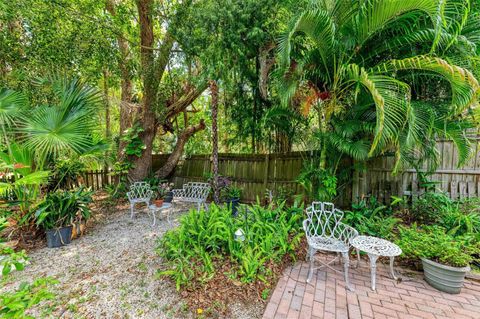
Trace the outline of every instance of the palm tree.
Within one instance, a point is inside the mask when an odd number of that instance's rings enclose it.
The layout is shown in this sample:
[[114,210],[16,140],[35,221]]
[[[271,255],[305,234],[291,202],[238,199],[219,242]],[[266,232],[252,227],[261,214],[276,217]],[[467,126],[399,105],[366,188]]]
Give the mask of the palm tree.
[[[334,150],[358,160],[363,160],[386,151],[395,151],[397,162],[395,172],[407,164],[412,164],[436,155],[434,141],[435,136],[444,136],[453,140],[458,148],[460,164],[468,158],[470,145],[464,131],[473,125],[468,117],[469,110],[475,106],[479,85],[474,75],[468,69],[480,34],[478,29],[470,28],[465,32],[469,23],[476,25],[478,18],[469,16],[469,2],[462,0],[363,0],[352,1],[320,0],[303,11],[293,20],[279,43],[279,91],[285,104],[294,104],[305,112],[315,111],[318,121],[317,135],[321,149],[319,167],[324,170],[327,165],[327,152]],[[420,103],[412,90],[413,85],[427,79],[438,84],[443,103]]]
[[17,119],[19,138],[25,146],[33,150],[38,160],[37,165],[43,167],[46,161],[55,159],[60,155],[80,155],[90,153],[104,144],[97,142],[97,135],[102,135],[98,130],[97,119],[98,111],[101,106],[101,96],[97,90],[84,84],[81,80],[77,79],[54,78],[42,83],[51,86],[57,102],[52,105],[42,105],[35,108],[27,115]]

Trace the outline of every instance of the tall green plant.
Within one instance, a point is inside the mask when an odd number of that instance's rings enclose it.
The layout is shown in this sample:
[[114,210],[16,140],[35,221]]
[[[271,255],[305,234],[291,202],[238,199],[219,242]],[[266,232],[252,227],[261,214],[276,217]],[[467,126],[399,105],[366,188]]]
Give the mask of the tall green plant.
[[37,224],[47,230],[54,229],[71,225],[76,219],[88,219],[91,213],[88,205],[92,200],[92,192],[86,191],[82,188],[80,188],[74,191],[58,191],[48,193],[45,198],[38,206],[38,208],[35,214]]
[[[459,164],[465,163],[470,153],[470,143],[464,131],[473,125],[467,114],[470,107],[475,105],[479,84],[472,72],[471,58],[476,58],[476,52],[471,49],[478,41],[478,30],[469,32],[465,37],[461,34],[469,18],[476,19],[469,14],[469,1],[457,0],[396,0],[340,1],[322,0],[315,2],[306,10],[300,12],[287,29],[279,43],[278,91],[282,93],[284,103],[297,105],[306,111],[315,113],[318,120],[316,137],[320,142],[319,168],[327,168],[327,160],[336,160],[339,156],[330,154],[345,154],[357,160],[363,160],[386,151],[395,151],[397,162],[394,170],[398,171],[407,163],[411,164],[436,155],[433,141],[436,136],[443,136],[453,140],[459,151]],[[434,103],[414,103],[414,99],[421,99],[411,88],[424,79],[434,80],[442,97]]]
[[38,159],[38,166],[43,167],[46,161],[57,157],[61,154],[78,154],[87,153],[96,147],[93,136],[97,127],[95,122],[101,101],[99,92],[95,89],[86,85],[79,79],[70,79],[54,77],[40,82],[40,85],[50,86],[55,98],[53,104],[37,106],[29,115],[18,120],[20,139],[26,146],[33,150]]
[[[216,261],[229,260],[235,267],[231,270],[244,282],[251,282],[257,280],[266,281],[270,271],[266,266],[269,261],[278,262],[286,255],[294,255],[302,236],[300,221],[302,217],[302,210],[286,209],[283,205],[264,207],[258,205],[244,206],[244,214],[239,213],[238,217],[233,217],[231,210],[212,205],[208,212],[192,210],[182,218],[179,227],[166,233],[159,243],[157,251],[166,261],[167,268],[161,274],[172,278],[176,283],[178,290],[183,286],[194,285],[209,280],[215,274]],[[234,234],[239,231],[243,234],[243,238],[236,238]]]

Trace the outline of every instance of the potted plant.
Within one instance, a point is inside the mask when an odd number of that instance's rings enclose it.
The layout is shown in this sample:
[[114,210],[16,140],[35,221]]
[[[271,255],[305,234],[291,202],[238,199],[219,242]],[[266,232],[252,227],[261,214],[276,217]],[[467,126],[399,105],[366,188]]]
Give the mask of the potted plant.
[[414,224],[410,227],[399,227],[400,240],[396,243],[402,248],[405,257],[420,258],[424,272],[425,279],[431,286],[445,292],[453,294],[460,293],[466,273],[470,271],[469,265],[473,260],[473,255],[479,251],[478,243],[467,237],[454,237],[447,234],[444,228],[437,226],[426,226],[421,229]]
[[36,224],[45,230],[47,239],[47,247],[52,248],[59,247],[70,243],[72,235],[72,225],[79,222],[86,220],[90,217],[90,210],[88,205],[91,201],[92,192],[86,192],[82,187],[74,191],[57,191],[48,193],[39,205],[35,214],[36,220]]
[[174,185],[173,183],[163,183],[165,191],[164,202],[167,203],[171,203],[173,199],[173,194],[172,190]]
[[226,203],[230,208],[231,206],[232,213],[235,217],[237,215],[239,202],[241,197],[242,189],[237,187],[233,185],[229,185],[229,186],[223,189],[223,196]]

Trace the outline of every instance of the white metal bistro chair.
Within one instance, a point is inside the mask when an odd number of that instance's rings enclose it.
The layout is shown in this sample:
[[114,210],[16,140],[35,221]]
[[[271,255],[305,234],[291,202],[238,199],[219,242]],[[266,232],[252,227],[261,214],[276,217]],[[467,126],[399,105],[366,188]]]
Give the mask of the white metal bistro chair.
[[176,201],[181,201],[193,203],[197,204],[197,210],[201,210],[200,209],[203,204],[206,210],[207,209],[206,200],[209,194],[210,190],[210,183],[194,182],[190,182],[185,184],[184,184],[182,189],[176,189],[172,190],[173,194],[173,199]]
[[[358,232],[353,228],[340,222],[343,217],[343,212],[335,208],[333,203],[313,202],[311,206],[306,209],[307,217],[303,222],[303,227],[306,234],[308,245],[308,253],[307,257],[310,261],[309,271],[307,281],[309,284],[313,275],[313,271],[325,267],[332,269],[336,272],[341,272],[329,265],[338,260],[341,254],[343,260],[344,272],[346,286],[349,290],[353,290],[350,285],[348,276],[349,260],[350,240],[358,236]],[[337,253],[336,257],[327,263],[322,262],[318,260],[322,265],[314,269],[315,255],[317,251],[324,251]]]
[[136,182],[130,186],[130,190],[127,194],[130,203],[131,213],[131,218],[135,217],[134,216],[134,212],[135,206],[138,203],[145,203],[147,207],[149,206],[151,197],[152,197],[153,193],[151,189],[149,184],[145,182]]

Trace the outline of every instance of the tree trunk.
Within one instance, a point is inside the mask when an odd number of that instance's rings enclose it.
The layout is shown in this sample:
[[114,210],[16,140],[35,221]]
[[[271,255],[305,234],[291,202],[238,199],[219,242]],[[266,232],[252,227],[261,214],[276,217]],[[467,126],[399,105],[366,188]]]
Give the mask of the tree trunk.
[[153,105],[155,105],[156,93],[156,84],[160,81],[155,79],[154,62],[154,55],[152,49],[154,42],[153,24],[151,15],[152,11],[153,0],[137,0],[137,8],[139,17],[141,46],[140,53],[142,71],[143,91],[143,96],[141,114],[139,121],[143,130],[141,137],[144,147],[142,154],[139,158],[129,158],[133,163],[133,167],[129,174],[131,179],[135,181],[144,179],[148,174],[151,167],[152,159],[152,146],[156,131],[155,122],[155,115],[153,111]]
[[213,79],[210,83],[211,96],[212,110],[212,159],[213,181],[213,198],[215,203],[219,203],[218,175],[218,129],[217,125],[218,105],[218,87],[216,82]]
[[205,124],[202,119],[199,124],[190,126],[185,129],[180,136],[177,141],[175,148],[167,160],[163,167],[156,171],[155,174],[158,178],[163,179],[169,176],[174,169],[177,165],[183,153],[184,147],[189,138],[199,131],[205,129]]

